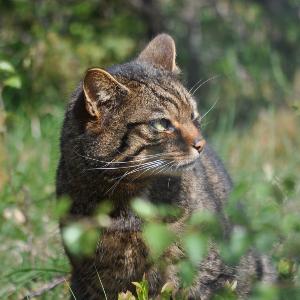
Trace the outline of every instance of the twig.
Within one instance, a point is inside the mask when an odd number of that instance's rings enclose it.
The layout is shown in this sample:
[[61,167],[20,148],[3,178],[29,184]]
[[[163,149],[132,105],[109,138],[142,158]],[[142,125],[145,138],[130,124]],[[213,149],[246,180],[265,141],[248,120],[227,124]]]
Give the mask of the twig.
[[69,280],[69,277],[63,276],[55,278],[50,282],[46,283],[43,285],[38,289],[34,291],[32,291],[23,298],[22,299],[22,300],[26,300],[31,299],[31,298],[40,296],[50,290],[63,283],[67,280]]

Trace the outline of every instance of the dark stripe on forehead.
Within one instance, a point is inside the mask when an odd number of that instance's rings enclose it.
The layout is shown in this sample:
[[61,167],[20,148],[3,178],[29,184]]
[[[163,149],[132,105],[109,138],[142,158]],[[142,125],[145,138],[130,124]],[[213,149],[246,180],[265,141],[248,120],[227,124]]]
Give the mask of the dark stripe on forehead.
[[[176,100],[170,97],[172,96],[161,94],[157,91],[156,92],[156,88],[152,87],[149,86],[149,89],[150,87],[152,93],[158,98],[164,101],[167,101],[173,105],[174,105],[177,110],[180,111],[180,109],[179,104],[175,101]],[[166,92],[164,89],[164,93]],[[163,101],[162,104],[163,106]]]
[[[152,85],[148,82],[135,79],[136,82],[145,86],[151,90],[155,96],[161,99],[161,98],[168,99],[170,103],[172,103],[176,108],[179,112],[179,104],[176,102],[181,102],[186,105],[190,105],[189,101],[188,100],[185,95],[178,91],[177,86],[176,84],[172,84],[172,82],[164,84],[169,87],[172,85],[173,89],[166,89],[166,87],[162,86],[160,82],[158,80],[154,80],[152,81]],[[162,93],[160,96],[159,91],[160,89]],[[172,92],[176,91],[176,95]],[[170,94],[167,96],[163,94]]]
[[185,93],[183,93],[183,92],[179,85],[174,83],[175,82],[171,82],[169,86],[168,87],[168,92],[172,91],[174,93],[175,91],[176,96],[174,95],[175,97],[179,99],[186,104],[189,104],[189,102],[187,98],[186,97]]
[[162,89],[166,92],[170,93],[174,98],[179,99],[182,103],[189,104],[189,101],[187,97],[186,96],[187,93],[186,93],[184,88],[181,83],[180,83],[176,81],[172,80],[173,81],[169,81],[163,86],[158,82],[157,81],[156,86],[160,87]]
[[184,86],[180,86],[174,85],[179,89],[177,90],[180,95],[181,93],[181,99],[183,99],[183,102],[191,108],[193,109],[194,108],[193,105],[193,99],[190,94],[185,88]]
[[165,109],[161,108],[158,108],[156,107],[151,109],[152,113],[156,114],[155,113],[162,115],[165,115],[165,111],[166,113]]

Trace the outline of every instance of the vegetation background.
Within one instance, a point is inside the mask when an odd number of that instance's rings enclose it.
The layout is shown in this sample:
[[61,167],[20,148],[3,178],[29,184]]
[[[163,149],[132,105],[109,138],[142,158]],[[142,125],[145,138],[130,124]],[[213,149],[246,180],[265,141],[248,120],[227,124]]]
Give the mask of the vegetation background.
[[[299,267],[300,253],[300,133],[300,0],[175,0],[132,0],[124,1],[92,0],[88,1],[70,0],[0,0],[0,241],[0,299],[22,299],[31,291],[39,290],[57,278],[61,284],[41,296],[40,299],[66,299],[68,283],[59,278],[69,272],[69,266],[62,247],[57,222],[60,211],[55,200],[55,174],[59,153],[59,134],[66,102],[87,68],[94,66],[104,67],[133,58],[149,39],[161,32],[169,32],[177,42],[177,60],[187,87],[192,88],[199,80],[208,81],[195,92],[201,112],[205,112],[217,101],[215,107],[206,117],[205,134],[224,161],[234,180],[236,187],[228,206],[228,211],[234,221],[239,224],[239,230],[234,233],[227,250],[230,256],[240,256],[250,245],[254,245],[262,252],[271,256],[279,273],[280,283],[272,288],[258,286],[252,299],[300,299],[300,274]],[[236,198],[244,203],[244,214],[234,208]],[[190,257],[200,244],[196,242],[192,246]]]

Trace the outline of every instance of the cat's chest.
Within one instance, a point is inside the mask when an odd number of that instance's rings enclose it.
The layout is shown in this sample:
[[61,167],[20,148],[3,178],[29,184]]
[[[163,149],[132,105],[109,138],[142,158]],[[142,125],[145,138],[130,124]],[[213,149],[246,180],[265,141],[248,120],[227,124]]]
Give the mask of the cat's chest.
[[142,276],[146,269],[147,265],[148,250],[141,236],[141,232],[135,231],[124,231],[122,232],[110,232],[104,233],[98,246],[95,262],[101,271],[105,278],[111,279],[122,280],[126,278],[126,280],[135,280]]
[[164,177],[156,179],[152,184],[147,190],[145,194],[146,198],[153,203],[161,204],[165,204],[179,206],[184,206],[195,198],[196,190],[194,187],[196,181],[194,180],[196,179],[193,171],[190,172],[184,176],[174,177]]
[[160,205],[165,204],[180,208],[186,211],[192,212],[198,210],[205,210],[216,211],[217,209],[214,200],[214,196],[212,192],[216,187],[211,185],[207,179],[205,170],[199,159],[193,168],[182,173],[181,176],[168,178],[169,177],[157,178],[145,193],[145,198],[153,203]]

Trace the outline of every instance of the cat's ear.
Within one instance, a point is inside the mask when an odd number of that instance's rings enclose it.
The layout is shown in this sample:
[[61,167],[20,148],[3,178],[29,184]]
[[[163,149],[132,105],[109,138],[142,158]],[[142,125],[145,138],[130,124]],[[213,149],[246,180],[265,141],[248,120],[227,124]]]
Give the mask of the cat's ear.
[[84,78],[83,83],[83,89],[85,97],[86,107],[87,110],[91,116],[100,118],[101,114],[101,107],[105,106],[109,108],[116,106],[122,97],[126,96],[129,92],[129,89],[125,86],[117,81],[113,76],[106,71],[99,68],[92,68],[87,71]]
[[175,43],[172,37],[167,34],[160,34],[154,38],[138,56],[138,60],[146,62],[160,68],[162,68],[168,71],[174,72],[178,72],[179,70],[177,66],[175,61],[176,55],[176,50]]

